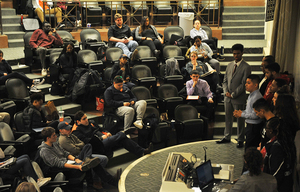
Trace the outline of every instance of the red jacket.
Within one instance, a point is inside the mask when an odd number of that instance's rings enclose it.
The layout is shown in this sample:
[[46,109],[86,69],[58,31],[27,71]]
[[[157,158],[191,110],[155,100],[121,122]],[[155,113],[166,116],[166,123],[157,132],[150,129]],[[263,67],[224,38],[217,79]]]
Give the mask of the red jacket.
[[33,48],[41,47],[50,48],[52,47],[52,44],[57,45],[62,45],[63,43],[63,42],[60,36],[59,36],[57,32],[55,36],[47,34],[41,29],[38,29],[33,32],[33,33],[30,40],[29,45]]

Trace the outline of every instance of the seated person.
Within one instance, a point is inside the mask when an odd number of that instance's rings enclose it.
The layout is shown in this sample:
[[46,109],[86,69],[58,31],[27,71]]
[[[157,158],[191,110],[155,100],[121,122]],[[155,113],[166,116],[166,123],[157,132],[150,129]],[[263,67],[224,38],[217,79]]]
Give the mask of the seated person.
[[59,57],[58,61],[61,68],[61,73],[63,77],[64,78],[60,78],[61,81],[64,81],[71,82],[73,78],[75,70],[76,70],[77,66],[77,54],[74,49],[74,44],[72,43],[68,43],[66,44],[65,44],[63,49]]
[[128,56],[132,61],[136,60],[137,54],[138,54],[138,50],[136,50],[138,43],[135,41],[133,39],[130,28],[125,24],[123,24],[122,14],[117,13],[114,15],[115,25],[110,26],[108,32],[108,40],[115,43],[115,47],[118,47],[122,49],[124,54]]
[[162,51],[163,47],[162,48],[163,41],[156,29],[153,25],[150,25],[149,18],[148,16],[145,16],[142,18],[141,25],[136,28],[135,33],[135,38],[139,43],[141,45],[147,45],[151,50],[153,54],[154,55],[158,58]]
[[[86,144],[80,140],[73,134],[72,133],[72,126],[68,124],[69,123],[63,121],[59,123],[58,127],[60,134],[58,141],[58,142],[62,148],[70,153],[70,154],[79,159],[83,159],[84,155],[90,158],[92,158],[96,157],[100,159],[100,165],[104,168],[108,162],[108,158],[106,156],[97,154],[92,154],[92,148],[91,144]],[[98,177],[94,178],[93,187],[97,189],[101,189],[102,187],[101,182]]]
[[119,59],[119,62],[114,64],[112,68],[111,76],[111,80],[113,80],[115,76],[120,75],[118,76],[122,76],[124,80],[123,82],[130,90],[134,85],[135,87],[135,84],[131,82],[129,82],[130,80],[130,69],[128,61],[129,58],[124,54],[122,54]]
[[196,36],[194,39],[194,45],[190,47],[190,52],[196,51],[198,55],[198,59],[201,58],[199,59],[203,62],[207,62],[216,70],[219,75],[220,71],[220,64],[218,60],[212,58],[213,53],[210,47],[205,43],[201,41],[201,37],[200,36]]
[[42,29],[38,29],[34,31],[31,37],[29,44],[31,48],[35,49],[36,54],[39,55],[41,62],[42,72],[41,70],[42,76],[46,76],[47,75],[46,62],[45,64],[47,50],[53,46],[54,45],[63,45],[63,42],[61,38],[57,32],[56,34],[56,29],[51,29],[51,26],[49,22],[45,21],[44,21],[42,25]]
[[135,113],[136,113],[136,118],[137,120],[133,123],[135,127],[141,129],[143,128],[143,124],[142,119],[145,113],[147,104],[145,100],[139,100],[138,102],[136,98],[127,86],[123,85],[123,80],[121,76],[116,76],[113,80],[113,85],[107,88],[104,94],[105,102],[107,106],[113,108],[118,116],[124,116],[124,130],[125,132],[129,130],[133,122]]
[[261,171],[263,159],[261,154],[258,150],[253,147],[249,147],[246,151],[244,155],[244,160],[246,169],[247,169],[237,181],[234,185],[229,191],[230,192],[241,192],[239,191],[252,192],[256,191],[265,192],[277,192],[277,182],[274,176],[265,173]]
[[263,172],[273,175],[277,181],[277,188],[278,192],[293,191],[293,175],[294,167],[296,159],[296,148],[294,143],[294,139],[288,131],[286,124],[277,118],[272,118],[267,122],[266,127],[266,135],[269,140],[269,142],[262,148],[261,152],[263,156],[264,160]]
[[259,88],[262,95],[264,95],[266,88],[270,80],[270,78],[269,80],[265,74],[266,73],[265,70],[265,66],[271,63],[274,63],[275,62],[275,58],[273,56],[269,55],[264,57],[263,57],[261,65],[261,68],[264,75],[263,76],[259,85]]
[[15,191],[16,192],[36,192],[36,189],[33,183],[29,182],[23,182],[19,184]]
[[31,129],[34,128],[40,128],[48,126],[55,128],[57,128],[58,122],[59,124],[58,120],[53,121],[51,122],[46,120],[46,117],[42,110],[43,100],[43,95],[40,93],[35,93],[30,96],[30,98],[31,102],[28,107],[25,108],[23,112],[23,118],[25,129],[30,132],[35,132]]
[[[5,174],[1,174],[3,179],[14,179],[15,175],[15,174],[19,174],[21,170],[23,172],[25,176],[28,176],[34,179],[37,183],[39,187],[46,185],[51,179],[50,177],[44,178],[38,178],[38,177],[33,167],[30,159],[28,155],[26,154],[17,158],[16,162],[8,168],[5,172]],[[0,156],[3,157],[5,156],[4,153],[0,147]],[[0,162],[0,166],[4,164],[6,162]]]
[[204,106],[205,106],[205,110],[201,110],[201,114],[209,119],[209,122],[213,122],[214,110],[214,104],[212,92],[210,91],[210,87],[206,81],[201,79],[199,79],[199,73],[196,69],[191,72],[191,80],[187,81],[186,83],[187,95],[189,96],[193,95],[195,96],[199,96],[198,100],[189,101],[188,104],[195,106],[199,105]]
[[[218,81],[218,76],[216,72],[215,74],[216,69],[215,71],[211,66],[207,64],[203,64],[201,61],[197,60],[198,56],[197,52],[195,51],[194,51],[190,53],[190,57],[191,61],[186,64],[186,70],[188,74],[186,75],[192,75],[191,71],[196,70],[199,72],[200,78],[206,80],[210,86],[211,91],[215,93]],[[211,74],[206,76],[205,74],[209,72],[213,74]],[[200,77],[203,76],[204,74],[204,77]]]
[[[44,2],[44,6],[43,4],[43,0],[32,0],[32,4],[35,9],[35,12],[39,18],[42,23],[43,23],[45,19],[44,20],[44,12],[45,14],[45,15],[50,14],[55,14],[57,21],[60,25],[59,27],[65,26],[63,25],[65,24],[61,24],[62,20],[62,10],[58,7],[51,9],[48,7],[53,5],[53,2]],[[43,11],[45,7],[45,11],[43,12]]]
[[99,140],[95,141],[95,137],[99,138],[103,145],[105,152],[110,155],[113,153],[112,148],[116,146],[120,146],[123,147],[130,152],[133,153],[139,157],[144,156],[142,155],[150,154],[152,150],[152,145],[151,143],[147,149],[145,149],[141,147],[135,142],[127,137],[124,132],[118,132],[114,135],[113,135],[109,132],[108,131],[101,128],[95,124],[89,121],[85,113],[81,111],[79,111],[75,114],[74,119],[76,122],[73,127],[72,132],[75,136],[86,144],[91,143],[95,149],[100,147],[101,143],[99,146]]
[[46,80],[43,79],[40,83],[40,79],[30,80],[26,75],[16,72],[12,72],[12,68],[11,67],[5,59],[3,59],[3,53],[0,49],[0,85],[5,85],[6,80],[10,78],[16,78],[20,79],[26,83],[29,87],[30,85],[30,91],[33,92],[39,92],[42,90],[38,90],[37,87],[39,85],[44,84],[42,83]]
[[[62,148],[57,141],[57,136],[53,127],[47,127],[42,130],[41,136],[42,135],[44,141],[42,143],[39,147],[40,151],[40,156],[43,160],[45,164],[51,168],[58,168],[58,170],[64,172],[68,170],[69,176],[73,178],[80,178],[82,175],[82,173],[91,169],[95,172],[97,176],[101,178],[102,181],[117,187],[119,178],[115,178],[111,175],[99,164],[100,162],[99,158],[94,158],[90,159],[88,155],[84,155],[80,158],[82,159],[78,159]],[[75,161],[75,163],[71,164],[67,163],[68,160]]]

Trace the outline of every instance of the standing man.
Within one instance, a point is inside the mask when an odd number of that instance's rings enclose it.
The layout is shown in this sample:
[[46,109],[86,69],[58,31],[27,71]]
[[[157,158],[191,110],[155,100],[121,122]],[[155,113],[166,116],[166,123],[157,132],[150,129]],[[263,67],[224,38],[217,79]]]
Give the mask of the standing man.
[[108,40],[114,43],[116,48],[117,47],[118,47],[122,49],[124,54],[128,56],[132,61],[136,59],[138,52],[136,49],[138,45],[139,44],[135,41],[133,39],[130,28],[125,24],[123,24],[122,14],[117,13],[114,15],[115,25],[110,26],[109,30],[108,31]]
[[[242,111],[243,110],[235,110],[233,114],[234,114],[234,117],[239,118],[244,118],[246,122],[247,126],[245,130],[246,138],[245,150],[250,147],[254,147],[257,148],[261,140],[261,131],[264,125],[261,118],[256,115],[256,114],[253,108],[253,103],[259,99],[263,97],[258,88],[260,79],[259,76],[255,75],[249,75],[246,81],[245,88],[246,86],[246,91],[250,92],[250,93],[247,100],[246,110]],[[239,148],[243,147],[243,142],[242,144],[237,146]]]
[[[245,105],[246,99],[245,85],[247,77],[251,74],[251,68],[249,64],[244,61],[242,57],[243,53],[243,48],[244,48],[242,44],[236,44],[232,46],[233,55],[235,60],[228,64],[224,78],[223,84],[223,88],[225,95],[224,101],[225,111],[225,125],[224,136],[221,140],[217,141],[218,144],[225,143],[229,143],[231,138],[232,133],[233,115],[233,110],[243,110]],[[243,118],[237,118],[237,129],[238,143],[237,147],[243,146],[244,138],[244,131],[245,123]]]
[[46,64],[46,62],[45,64],[47,50],[53,46],[51,45],[63,45],[63,42],[61,38],[57,32],[56,34],[56,29],[51,29],[51,26],[49,22],[45,21],[42,25],[42,29],[38,29],[34,31],[31,37],[29,44],[31,48],[33,48],[37,55],[39,55],[40,60],[41,60],[42,76],[46,76],[47,75]]

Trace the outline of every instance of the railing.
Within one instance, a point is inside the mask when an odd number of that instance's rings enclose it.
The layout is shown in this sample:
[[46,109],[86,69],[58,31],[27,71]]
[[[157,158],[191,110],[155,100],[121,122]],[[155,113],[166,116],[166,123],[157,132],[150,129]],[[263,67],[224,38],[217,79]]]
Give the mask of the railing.
[[[79,10],[82,22],[85,28],[87,23],[93,23],[89,21],[97,19],[102,20],[93,24],[93,27],[109,26],[115,23],[113,17],[116,12],[121,13],[123,16],[124,23],[130,26],[135,26],[140,25],[141,18],[146,15],[149,16],[150,22],[152,24],[161,26],[172,25],[178,25],[178,12],[194,12],[195,16],[201,20],[202,24],[206,25],[220,27],[221,9],[222,7],[221,0],[209,0],[187,1],[161,1],[157,0],[151,1],[140,1],[138,2],[134,0],[125,1],[121,0],[108,1],[90,0],[43,0],[43,2],[53,2],[55,8],[58,2],[65,2],[69,6],[73,6],[72,10],[68,10],[62,10],[63,17],[63,22],[67,23],[72,26],[66,27],[72,29],[77,28],[76,24],[69,19],[73,17],[77,17],[77,15],[70,15],[71,11],[74,10]],[[91,4],[95,7],[102,7],[102,13],[90,15],[89,9]],[[164,19],[167,18],[165,23],[160,22],[160,19]],[[160,9],[164,10],[164,8],[169,11],[160,11]]]

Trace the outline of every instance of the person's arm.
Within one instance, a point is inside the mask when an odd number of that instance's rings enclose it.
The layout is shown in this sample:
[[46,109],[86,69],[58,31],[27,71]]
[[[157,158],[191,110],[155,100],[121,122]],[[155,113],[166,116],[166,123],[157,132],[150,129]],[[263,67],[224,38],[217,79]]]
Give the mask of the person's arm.
[[257,116],[252,106],[253,106],[253,103],[259,99],[263,97],[259,96],[260,95],[259,90],[257,93],[258,95],[259,93],[259,95],[253,96],[253,97],[249,102],[249,96],[248,99],[246,109],[247,110],[242,111],[241,117],[246,118],[244,119],[249,119],[256,120],[261,118]]
[[89,143],[90,139],[91,138],[89,138],[79,130],[82,128],[78,126],[77,129],[72,132],[72,134],[73,134],[80,140],[86,144]]
[[284,163],[285,159],[285,153],[281,145],[277,144],[273,144],[270,151],[269,158],[269,166],[270,174],[274,176],[275,177],[277,181],[281,181],[284,179],[285,167]]
[[54,44],[57,45],[63,45],[63,40],[62,39],[57,32],[55,32],[55,36],[52,35],[52,38],[54,38]]
[[243,73],[243,77],[242,77],[240,85],[231,93],[231,97],[234,98],[238,97],[241,94],[245,92],[245,85],[247,78],[251,73],[251,68],[248,64],[246,67],[245,65],[245,70],[241,73]]
[[195,28],[194,28],[190,31],[190,35],[193,40],[195,36],[197,36]]
[[205,30],[201,29],[201,30],[203,34],[203,39],[201,40],[205,40],[208,39],[208,36]]
[[43,149],[40,151],[40,155],[43,160],[47,166],[54,167],[63,168],[64,166],[67,162],[67,160],[62,158],[60,158],[51,150],[47,149]]
[[135,104],[137,100],[137,99],[128,87],[127,93],[128,93],[130,97],[130,101],[134,101]]
[[137,41],[145,40],[145,37],[142,37],[141,33],[139,33],[140,27],[141,26],[138,26],[135,31],[135,37]]
[[46,127],[47,125],[47,123],[43,121],[43,119],[41,115],[42,115],[42,113],[38,114],[37,113],[36,111],[32,109],[33,110],[31,120],[31,127],[34,128]]
[[194,93],[194,89],[195,89],[193,86],[193,81],[187,81],[186,83],[187,95],[192,95]]
[[36,44],[38,40],[38,39],[41,34],[39,32],[41,31],[38,29],[34,31],[30,39],[29,44],[31,48],[38,48],[38,45]]
[[234,185],[228,192],[240,192],[246,189],[245,182],[247,179],[245,175],[242,175]]
[[223,82],[223,91],[225,95],[228,91],[228,74],[229,66],[231,65],[227,65],[227,66],[224,77]]
[[[67,151],[74,155],[78,155],[80,152],[82,148],[81,148],[78,146],[77,146],[71,142],[71,138],[66,138],[66,136],[60,136],[59,139],[59,143],[62,148]],[[83,145],[85,144],[82,141]],[[77,138],[76,135],[75,137]]]
[[163,41],[156,29],[155,26],[151,25],[150,26],[154,32],[154,33],[156,37],[161,43],[162,45],[163,43]]
[[113,26],[110,26],[110,27],[108,31],[108,40],[112,42],[124,42],[124,39],[119,39],[115,37],[114,36],[114,31]]
[[106,97],[105,103],[106,101],[107,106],[112,107],[118,107],[123,106],[123,101],[119,101],[113,100],[114,96],[113,90],[109,88],[107,88],[104,94],[105,99]]
[[202,42],[202,44],[207,53],[207,55],[211,60],[213,53],[213,52],[209,46],[210,45],[205,44],[207,43]]
[[190,62],[189,61],[186,65],[186,70],[188,73],[190,75],[193,69],[193,64]]
[[210,87],[208,83],[205,81],[203,88],[203,90],[208,100],[212,100],[213,96],[211,90],[210,92]]
[[6,71],[7,69],[8,74],[12,73],[12,68],[11,67],[6,60],[2,60],[3,63],[5,63]]
[[[116,77],[114,76],[120,75],[121,77],[123,72],[119,66],[119,63],[117,63],[113,65],[111,75],[111,80],[112,80]],[[123,78],[125,78],[124,76]]]

